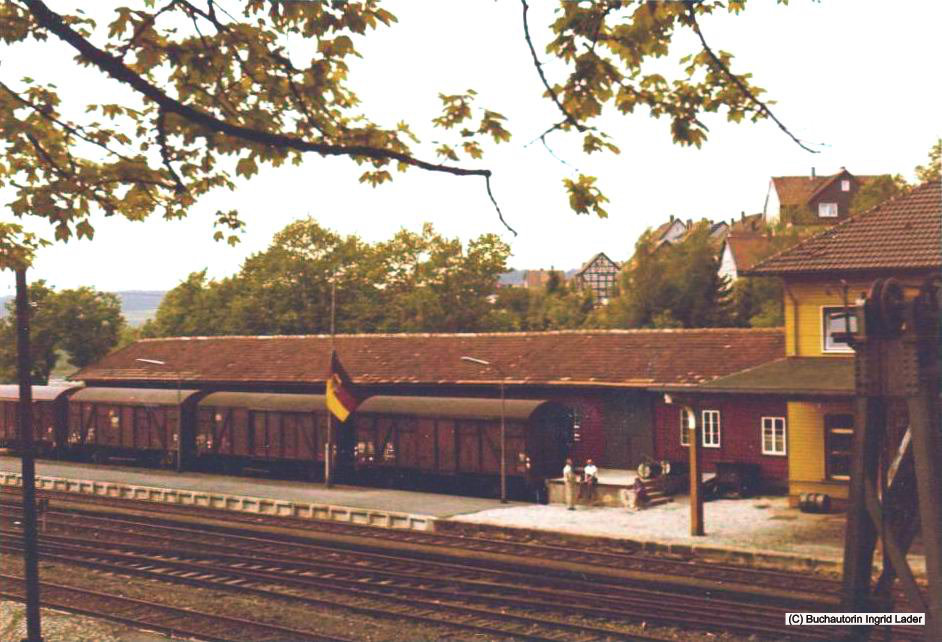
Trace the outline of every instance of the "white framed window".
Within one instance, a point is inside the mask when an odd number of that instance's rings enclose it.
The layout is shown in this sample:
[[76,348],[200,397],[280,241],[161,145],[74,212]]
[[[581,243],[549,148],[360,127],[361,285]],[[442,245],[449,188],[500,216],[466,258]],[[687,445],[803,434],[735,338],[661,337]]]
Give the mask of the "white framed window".
[[849,192],[850,190],[850,180],[845,179],[841,181],[841,188],[842,192]]
[[702,410],[702,445],[706,447],[720,448],[720,433],[721,429],[720,422],[720,411],[716,410]]
[[762,454],[769,455],[786,455],[786,423],[784,417],[762,417],[761,422],[761,432]]
[[838,217],[838,204],[830,202],[820,202],[818,209],[818,216],[822,218],[834,218]]
[[852,353],[853,349],[846,341],[836,337],[835,334],[846,333],[848,329],[852,333],[857,331],[857,321],[855,313],[842,307],[822,307],[822,323],[823,351],[834,353]]
[[689,427],[688,413],[686,409],[682,407],[680,410],[680,445],[684,447],[689,447],[690,443],[689,438]]

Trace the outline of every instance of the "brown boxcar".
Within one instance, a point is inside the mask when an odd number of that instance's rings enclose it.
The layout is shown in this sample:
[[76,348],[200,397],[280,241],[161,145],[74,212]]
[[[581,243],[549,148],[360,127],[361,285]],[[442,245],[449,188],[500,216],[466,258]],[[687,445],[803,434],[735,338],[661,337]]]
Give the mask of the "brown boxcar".
[[[497,399],[375,396],[364,401],[347,423],[352,425],[354,465],[358,477],[388,478],[397,476],[404,480],[438,479],[470,491],[496,495],[499,487],[501,401]],[[560,472],[571,441],[571,419],[563,406],[543,400],[507,399],[504,404],[506,469],[509,493],[514,496],[532,498],[543,492],[545,479]]]
[[197,456],[208,463],[214,459],[231,466],[271,465],[277,463],[287,466],[295,466],[315,475],[320,473],[318,462],[323,463],[326,435],[326,420],[325,399],[323,395],[232,392],[216,392],[208,395],[198,403],[195,445]]
[[[68,436],[70,451],[77,455],[99,460],[111,458],[133,458],[155,463],[173,464],[178,456],[185,462],[192,451],[192,431],[185,428],[192,425],[193,406],[200,391],[185,389],[145,389],[92,387],[82,389],[71,396],[69,401]],[[182,438],[177,434],[181,421],[184,428]]]
[[[32,386],[33,410],[32,415],[35,450],[39,456],[59,455],[67,444],[67,436],[64,428],[67,409],[67,400],[70,394],[77,390],[80,386]],[[20,448],[20,431],[18,417],[19,387],[15,385],[0,385],[0,447],[16,450]]]

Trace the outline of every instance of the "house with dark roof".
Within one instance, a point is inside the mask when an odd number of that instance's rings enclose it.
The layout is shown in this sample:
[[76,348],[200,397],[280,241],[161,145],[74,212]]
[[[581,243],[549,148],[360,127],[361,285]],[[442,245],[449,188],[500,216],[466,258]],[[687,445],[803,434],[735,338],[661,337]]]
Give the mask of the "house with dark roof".
[[[654,413],[660,393],[651,391],[669,385],[685,390],[781,357],[785,349],[782,329],[717,328],[680,330],[600,330],[509,333],[342,335],[292,336],[183,337],[140,340],[79,371],[71,378],[95,386],[293,393],[323,394],[331,349],[333,345],[360,395],[410,395],[444,397],[497,397],[503,384],[508,398],[554,400],[569,408],[575,428],[571,456],[580,463],[590,457],[603,467],[632,468],[655,455]],[[490,368],[466,362],[463,355],[495,364]]]
[[911,297],[926,278],[942,271],[942,190],[938,181],[919,186],[909,193],[887,201],[862,214],[842,220],[834,226],[764,260],[744,272],[749,275],[781,277],[784,281],[785,329],[785,356],[698,386],[705,399],[716,400],[752,395],[783,400],[786,413],[779,422],[775,417],[764,418],[753,428],[766,444],[781,445],[788,458],[789,495],[796,498],[801,493],[827,493],[839,503],[847,499],[851,449],[854,431],[854,353],[841,334],[856,329],[857,318],[847,306],[869,289],[876,278],[893,277],[900,280]]
[[590,259],[577,271],[572,280],[577,287],[587,288],[592,291],[595,305],[599,306],[605,304],[611,296],[621,266],[611,259],[603,252],[599,252]]
[[784,176],[772,177],[770,181],[763,213],[767,221],[781,220],[797,225],[831,225],[848,217],[851,202],[858,191],[869,182],[881,176],[854,176],[843,166],[837,173],[829,176],[817,176],[813,167],[810,176]]

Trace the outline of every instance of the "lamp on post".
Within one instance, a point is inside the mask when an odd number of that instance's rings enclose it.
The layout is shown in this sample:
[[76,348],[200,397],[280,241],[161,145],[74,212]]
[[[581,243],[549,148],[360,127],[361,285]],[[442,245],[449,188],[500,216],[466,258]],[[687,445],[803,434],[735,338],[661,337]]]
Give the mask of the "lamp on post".
[[[177,389],[177,415],[176,464],[176,468],[177,472],[182,472],[182,443],[183,439],[182,430],[182,408],[180,407],[181,397],[182,377],[180,372],[172,370],[170,371],[176,375]],[[157,359],[139,358],[135,358],[135,361],[148,364],[162,366],[168,366],[166,362]]]
[[506,376],[503,370],[497,364],[481,359],[469,356],[461,356],[460,360],[495,369],[500,377],[500,386],[501,411],[500,426],[500,499],[501,503],[507,503],[506,468],[506,436],[505,413],[505,384]]

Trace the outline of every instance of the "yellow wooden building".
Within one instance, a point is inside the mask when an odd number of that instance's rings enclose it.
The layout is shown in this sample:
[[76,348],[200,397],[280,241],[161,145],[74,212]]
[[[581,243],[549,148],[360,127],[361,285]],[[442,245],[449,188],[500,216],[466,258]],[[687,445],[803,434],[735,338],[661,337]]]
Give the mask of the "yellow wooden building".
[[942,196],[938,180],[915,188],[911,193],[891,200],[867,212],[848,219],[831,228],[757,264],[746,274],[754,276],[775,276],[783,278],[786,328],[786,354],[783,358],[702,386],[714,392],[776,395],[787,400],[787,442],[789,494],[794,499],[801,493],[828,493],[839,506],[847,499],[851,448],[854,431],[854,351],[839,335],[856,330],[856,318],[846,309],[879,278],[893,277],[905,284],[908,295],[913,297],[926,277],[942,271]]

